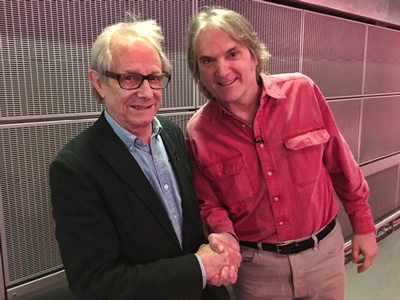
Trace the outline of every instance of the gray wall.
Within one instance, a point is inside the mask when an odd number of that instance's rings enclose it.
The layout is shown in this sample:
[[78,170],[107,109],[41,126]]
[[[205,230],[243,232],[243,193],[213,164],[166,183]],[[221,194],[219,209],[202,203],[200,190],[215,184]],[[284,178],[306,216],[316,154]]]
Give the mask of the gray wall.
[[[306,3],[319,6],[324,8],[328,8],[347,13],[353,14],[359,16],[373,19],[377,21],[382,24],[395,25],[400,25],[400,1],[396,0],[326,0],[293,0],[293,2],[302,3]],[[286,2],[283,0],[279,2]]]
[[[48,166],[53,157],[66,142],[93,122],[103,108],[91,98],[91,90],[87,75],[91,43],[105,26],[123,19],[125,11],[140,13],[143,19],[154,18],[161,24],[166,38],[165,50],[173,65],[172,82],[164,94],[161,112],[179,124],[183,130],[191,115],[206,101],[198,93],[188,73],[184,54],[186,26],[193,14],[203,5],[219,5],[236,10],[249,19],[272,54],[272,59],[266,64],[266,70],[271,73],[301,72],[311,77],[320,87],[326,97],[341,131],[348,142],[356,160],[361,165],[371,189],[370,205],[376,222],[400,209],[399,190],[400,156],[400,83],[400,31],[264,1],[239,0],[235,1],[155,1],[120,1],[98,0],[67,1],[57,0],[38,1],[0,0],[0,220],[1,260],[4,276],[4,297],[20,296],[23,284],[63,269],[54,235],[54,225],[51,215],[48,181]],[[339,214],[345,236],[350,237],[351,229],[342,208]],[[0,300],[2,294],[0,277]]]

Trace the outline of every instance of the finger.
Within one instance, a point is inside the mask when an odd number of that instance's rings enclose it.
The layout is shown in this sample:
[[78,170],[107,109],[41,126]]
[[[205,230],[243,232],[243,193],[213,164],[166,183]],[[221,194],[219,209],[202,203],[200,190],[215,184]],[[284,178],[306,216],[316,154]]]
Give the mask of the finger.
[[226,280],[224,280],[223,284],[225,285],[234,284],[236,282],[237,278],[237,270],[234,266],[230,266],[229,269],[228,275]]
[[240,266],[242,259],[242,258],[239,252],[239,255],[230,253],[230,257],[229,257],[231,265],[233,265],[238,269]]
[[222,253],[224,250],[224,246],[223,244],[218,237],[218,235],[214,234],[210,234],[208,238],[210,246],[212,250],[218,253]]
[[214,285],[218,286],[225,285],[228,281],[229,283],[229,277],[228,279],[229,273],[229,268],[226,266],[222,268],[220,273],[218,277],[219,277],[219,279],[217,283]]
[[361,273],[367,270],[373,263],[373,257],[372,259],[370,258],[364,257],[362,261],[362,264],[361,265],[357,267],[357,272],[360,273]]
[[222,268],[220,274],[219,273],[220,279],[220,281],[226,281],[224,280],[228,279],[229,273],[229,268],[230,267],[226,266]]
[[234,279],[237,275],[237,270],[235,266],[231,266],[229,269],[229,279]]
[[360,254],[359,250],[355,249],[353,249],[351,253],[352,258],[352,262],[355,263],[359,263],[361,262],[360,258]]
[[210,285],[220,286],[217,284],[219,284],[220,278],[219,274],[215,275],[215,276],[206,282]]

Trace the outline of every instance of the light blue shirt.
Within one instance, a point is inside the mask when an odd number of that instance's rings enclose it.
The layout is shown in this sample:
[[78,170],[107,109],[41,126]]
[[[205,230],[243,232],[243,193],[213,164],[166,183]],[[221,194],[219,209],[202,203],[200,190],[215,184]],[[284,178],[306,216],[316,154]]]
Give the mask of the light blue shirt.
[[[108,122],[116,134],[120,138],[136,161],[151,184],[165,208],[182,248],[182,232],[183,222],[180,193],[177,181],[171,165],[169,162],[168,156],[160,134],[162,127],[156,116],[152,123],[153,132],[150,141],[150,147],[141,139],[120,126],[105,110],[105,117]],[[198,259],[202,274],[203,280],[203,289],[206,284],[206,276],[204,266],[199,256],[195,254],[196,258]]]
[[105,111],[105,115],[106,119],[120,139],[121,139],[137,162],[154,189],[162,203],[167,213],[172,224],[182,248],[182,230],[183,222],[180,193],[178,184],[171,165],[169,162],[168,156],[160,134],[162,130],[161,124],[155,116],[152,125],[153,130],[150,142],[150,148],[141,138],[136,136],[123,128]]

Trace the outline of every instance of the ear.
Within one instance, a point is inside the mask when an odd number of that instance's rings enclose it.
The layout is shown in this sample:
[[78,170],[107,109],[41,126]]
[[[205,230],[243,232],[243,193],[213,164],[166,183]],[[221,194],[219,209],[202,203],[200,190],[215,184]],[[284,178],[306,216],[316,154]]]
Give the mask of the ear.
[[104,84],[100,79],[98,72],[92,69],[90,69],[88,75],[90,81],[94,87],[103,99],[104,99],[105,95],[104,86]]

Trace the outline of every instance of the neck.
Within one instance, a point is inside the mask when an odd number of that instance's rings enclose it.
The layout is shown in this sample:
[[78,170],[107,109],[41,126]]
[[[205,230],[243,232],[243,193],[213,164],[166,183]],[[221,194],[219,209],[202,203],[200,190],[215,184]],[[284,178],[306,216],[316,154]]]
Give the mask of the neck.
[[226,107],[232,114],[247,124],[252,127],[256,115],[260,105],[260,101],[262,89],[262,86],[258,86],[258,87],[255,94],[251,99],[250,101],[243,103],[237,103],[230,105],[228,104]]
[[152,133],[152,124],[149,124],[149,126],[145,128],[137,128],[134,130],[130,130],[130,132],[138,137],[140,137],[144,142],[145,143],[150,146],[150,141]]

